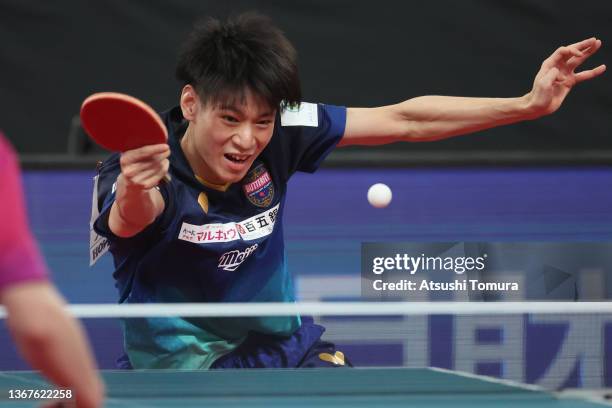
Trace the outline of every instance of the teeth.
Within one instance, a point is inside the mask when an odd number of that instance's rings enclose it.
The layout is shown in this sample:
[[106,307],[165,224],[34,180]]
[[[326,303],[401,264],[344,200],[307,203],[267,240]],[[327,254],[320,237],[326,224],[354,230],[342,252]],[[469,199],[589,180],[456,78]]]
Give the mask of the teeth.
[[234,161],[239,162],[244,162],[246,159],[247,161],[248,156],[241,156],[230,154],[226,154],[227,157]]

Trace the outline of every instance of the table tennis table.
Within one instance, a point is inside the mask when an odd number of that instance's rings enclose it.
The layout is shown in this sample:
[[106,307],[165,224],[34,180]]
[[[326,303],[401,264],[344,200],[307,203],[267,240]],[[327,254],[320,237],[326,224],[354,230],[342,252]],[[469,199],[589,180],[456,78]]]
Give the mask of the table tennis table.
[[[187,371],[162,370],[142,371],[103,371],[102,375],[107,385],[107,407],[276,407],[387,407],[464,408],[468,407],[577,408],[594,408],[607,406],[603,403],[562,397],[557,394],[546,392],[534,386],[435,368],[361,368],[349,369],[326,369],[279,370],[275,369]],[[41,402],[8,400],[9,389],[43,389],[49,387],[36,372],[15,371],[0,373],[0,402],[3,407],[19,407],[38,406]]]

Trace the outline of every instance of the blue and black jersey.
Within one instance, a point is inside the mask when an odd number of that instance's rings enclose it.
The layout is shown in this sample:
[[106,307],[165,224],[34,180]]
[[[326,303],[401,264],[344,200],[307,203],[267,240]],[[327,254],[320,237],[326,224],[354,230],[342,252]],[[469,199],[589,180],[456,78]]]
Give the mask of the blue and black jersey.
[[[124,239],[114,236],[108,227],[108,217],[115,195],[113,186],[120,171],[118,154],[110,157],[101,167],[97,181],[97,204],[100,214],[94,222],[95,231],[107,239],[114,258],[116,283],[120,303],[227,302],[294,302],[293,280],[287,268],[282,224],[288,180],[295,171],[314,172],[342,138],[346,120],[346,108],[303,103],[298,110],[289,110],[277,115],[273,135],[268,145],[254,162],[242,181],[222,188],[210,184],[194,175],[180,147],[180,140],[187,126],[178,107],[161,115],[169,132],[171,182],[158,186],[165,201],[165,210],[152,224],[136,236]],[[300,325],[300,317],[219,318],[141,318],[124,320],[125,346],[131,365],[136,368],[208,368],[215,360],[239,346],[250,332],[282,336],[291,335]]]

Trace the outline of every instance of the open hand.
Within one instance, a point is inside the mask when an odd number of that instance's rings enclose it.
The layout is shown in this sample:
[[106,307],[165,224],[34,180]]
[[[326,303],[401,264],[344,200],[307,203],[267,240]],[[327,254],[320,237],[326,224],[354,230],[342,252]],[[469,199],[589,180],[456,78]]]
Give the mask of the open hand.
[[560,47],[549,57],[543,63],[535,78],[532,91],[527,95],[530,112],[537,117],[555,112],[561,105],[573,86],[583,81],[589,80],[602,74],[606,69],[606,65],[601,65],[595,68],[576,73],[575,71],[582,63],[599,50],[602,45],[602,41],[593,37],[567,46]]

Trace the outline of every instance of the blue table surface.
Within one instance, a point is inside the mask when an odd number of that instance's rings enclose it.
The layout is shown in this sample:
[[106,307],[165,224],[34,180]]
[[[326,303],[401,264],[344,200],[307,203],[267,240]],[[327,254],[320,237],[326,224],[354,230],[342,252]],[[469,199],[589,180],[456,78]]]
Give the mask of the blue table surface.
[[[595,408],[604,405],[593,402],[562,398],[534,387],[478,376],[431,368],[377,368],[341,369],[188,371],[102,371],[108,394],[106,406],[111,407],[301,407],[442,407],[507,407],[546,408],[550,407]],[[12,407],[37,406],[37,402],[32,400],[24,401],[10,400],[8,396],[11,389],[44,389],[49,386],[35,372],[0,372],[0,401],[3,406]]]

